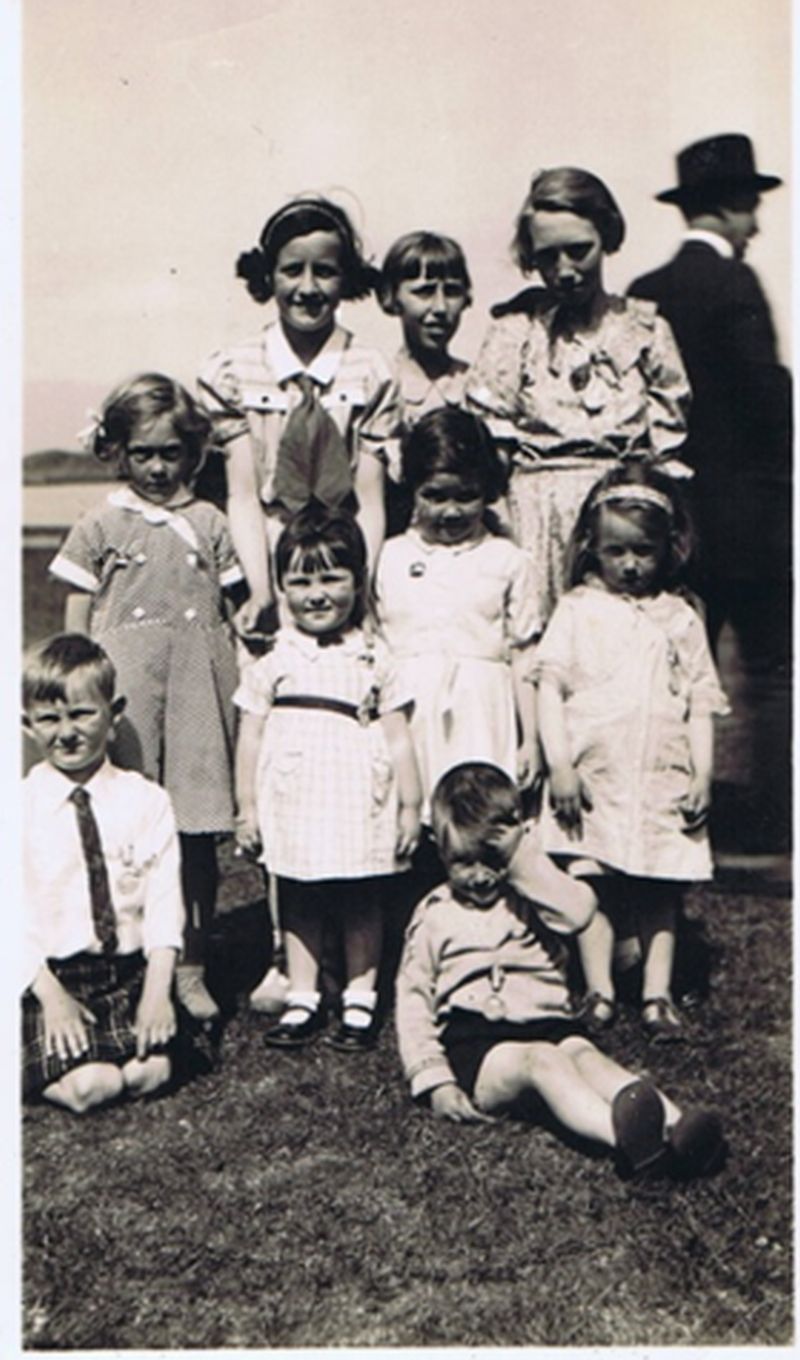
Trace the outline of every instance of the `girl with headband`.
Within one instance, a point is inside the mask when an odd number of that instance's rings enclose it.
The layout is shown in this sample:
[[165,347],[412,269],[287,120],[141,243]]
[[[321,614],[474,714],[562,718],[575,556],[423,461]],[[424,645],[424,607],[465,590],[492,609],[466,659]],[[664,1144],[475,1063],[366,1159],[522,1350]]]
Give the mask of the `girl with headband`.
[[570,590],[560,599],[537,652],[538,714],[549,788],[541,819],[542,848],[566,862],[573,874],[591,878],[601,905],[591,925],[578,939],[586,987],[586,1020],[596,1030],[612,1025],[616,1011],[612,974],[615,923],[632,911],[637,916],[643,963],[642,1020],[647,1036],[659,1043],[683,1038],[683,1023],[671,997],[676,925],[682,885],[713,876],[707,830],[712,774],[712,715],[727,712],[700,616],[678,587],[692,548],[690,530],[676,480],[642,464],[629,463],[606,474],[590,492],[580,511],[566,562]]

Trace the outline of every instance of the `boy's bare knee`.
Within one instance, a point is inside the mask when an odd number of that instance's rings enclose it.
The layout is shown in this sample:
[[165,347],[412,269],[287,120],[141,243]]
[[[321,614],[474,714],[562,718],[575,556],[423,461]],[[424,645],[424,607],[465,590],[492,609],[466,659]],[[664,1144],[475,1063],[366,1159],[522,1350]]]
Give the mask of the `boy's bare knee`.
[[122,1072],[111,1063],[88,1063],[72,1070],[43,1090],[45,1098],[77,1114],[84,1114],[94,1107],[117,1097],[123,1088]]
[[523,1053],[528,1077],[535,1084],[548,1078],[563,1066],[563,1057],[556,1046],[549,1042],[540,1041],[523,1045]]
[[568,1035],[558,1046],[560,1051],[574,1060],[592,1053],[597,1052],[596,1047],[588,1038],[582,1035]]
[[170,1059],[164,1054],[151,1054],[143,1059],[133,1058],[122,1068],[122,1080],[131,1097],[138,1097],[150,1094],[158,1089],[168,1081],[171,1071]]

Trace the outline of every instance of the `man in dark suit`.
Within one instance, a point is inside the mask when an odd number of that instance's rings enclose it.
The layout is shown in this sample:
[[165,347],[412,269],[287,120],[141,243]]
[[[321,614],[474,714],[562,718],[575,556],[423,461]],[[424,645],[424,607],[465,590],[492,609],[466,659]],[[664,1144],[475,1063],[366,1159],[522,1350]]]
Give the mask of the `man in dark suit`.
[[656,195],[659,201],[678,205],[688,227],[677,255],[665,266],[635,280],[629,292],[655,302],[675,334],[693,388],[688,437],[681,456],[695,468],[691,494],[700,543],[699,590],[707,603],[709,630],[714,643],[726,620],[735,632],[745,684],[742,700],[751,717],[751,802],[737,828],[737,840],[755,850],[787,850],[790,841],[791,471],[791,386],[788,371],[780,364],[770,310],[756,275],[743,259],[748,242],[757,230],[756,214],[761,194],[779,187],[780,178],[757,173],[751,140],[740,134],[723,134],[692,144],[677,156],[678,186]]

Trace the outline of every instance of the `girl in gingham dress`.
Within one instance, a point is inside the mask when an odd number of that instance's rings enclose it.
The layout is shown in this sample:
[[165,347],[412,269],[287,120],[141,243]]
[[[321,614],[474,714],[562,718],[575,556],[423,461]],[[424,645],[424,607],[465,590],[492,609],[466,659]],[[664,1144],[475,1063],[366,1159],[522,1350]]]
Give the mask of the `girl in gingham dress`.
[[238,674],[223,596],[240,588],[243,578],[222,513],[212,505],[195,499],[189,486],[202,461],[210,433],[209,421],[183,387],[161,374],[143,374],[117,388],[106,401],[99,423],[88,436],[92,449],[101,460],[116,459],[120,477],[127,483],[78,520],[49,569],[80,592],[67,598],[66,630],[87,633],[101,643],[114,664],[127,707],[112,754],[117,764],[135,768],[164,785],[171,796],[180,833],[183,886],[187,918],[184,959],[177,971],[178,995],[186,1007],[199,1020],[213,1020],[219,1012],[203,981],[204,944],[214,911],[217,883],[215,835],[233,830],[233,756],[235,711],[231,702]]
[[407,721],[408,695],[400,691],[386,646],[362,630],[367,547],[355,521],[347,514],[310,506],[290,521],[276,545],[276,575],[292,623],[279,631],[272,650],[246,668],[234,701],[242,710],[237,757],[238,840],[245,852],[258,853],[277,878],[280,916],[285,935],[289,986],[287,1008],[280,1022],[265,1035],[267,1044],[290,1048],[312,1041],[323,1024],[318,978],[325,916],[332,911],[342,919],[346,978],[341,1025],[330,1042],[347,1052],[367,1048],[375,1036],[376,983],[382,943],[381,878],[405,868],[418,839],[421,795]]

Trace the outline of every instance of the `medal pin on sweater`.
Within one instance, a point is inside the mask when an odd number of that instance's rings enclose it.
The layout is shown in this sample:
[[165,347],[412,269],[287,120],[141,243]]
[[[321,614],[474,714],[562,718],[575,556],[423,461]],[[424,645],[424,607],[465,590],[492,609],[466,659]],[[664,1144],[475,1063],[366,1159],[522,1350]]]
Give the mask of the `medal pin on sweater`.
[[500,994],[506,975],[501,965],[494,963],[491,968],[489,977],[490,993],[483,1006],[483,1014],[488,1021],[496,1021],[504,1019],[507,1014],[507,1008]]

